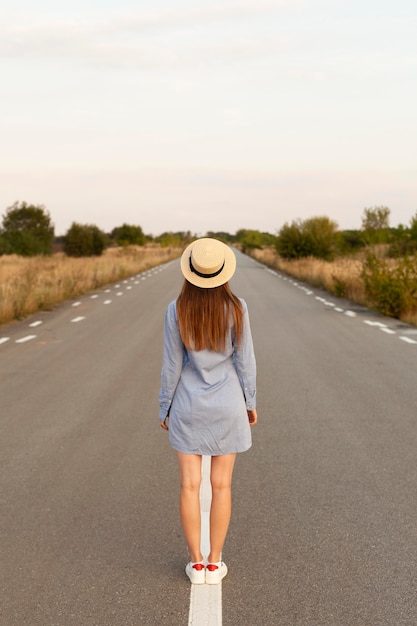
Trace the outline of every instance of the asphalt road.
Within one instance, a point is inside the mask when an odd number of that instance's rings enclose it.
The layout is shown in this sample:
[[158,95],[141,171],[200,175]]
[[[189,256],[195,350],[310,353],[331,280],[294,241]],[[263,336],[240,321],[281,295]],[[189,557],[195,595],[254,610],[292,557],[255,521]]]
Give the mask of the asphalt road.
[[[254,448],[238,457],[235,473],[233,518],[224,554],[230,572],[222,584],[224,626],[415,626],[417,619],[417,330],[290,281],[238,253],[238,269],[231,288],[248,302],[258,364],[258,424],[253,431]],[[47,312],[0,330],[0,626],[74,626],[187,625],[190,587],[183,570],[187,557],[177,511],[178,481],[175,456],[158,422],[158,394],[161,362],[163,317],[167,303],[176,296],[182,284],[177,261],[152,272]]]

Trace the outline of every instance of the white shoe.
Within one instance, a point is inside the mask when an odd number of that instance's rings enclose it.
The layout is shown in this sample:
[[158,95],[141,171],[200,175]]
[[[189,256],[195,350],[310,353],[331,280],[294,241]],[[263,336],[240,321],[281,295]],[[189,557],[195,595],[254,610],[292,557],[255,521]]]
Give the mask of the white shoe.
[[203,562],[199,562],[195,563],[189,562],[186,566],[185,571],[190,580],[191,584],[203,584],[206,582],[205,577],[205,567]]
[[227,574],[228,570],[226,564],[221,561],[218,563],[209,563],[206,568],[206,581],[205,579],[206,584],[219,584],[222,580]]

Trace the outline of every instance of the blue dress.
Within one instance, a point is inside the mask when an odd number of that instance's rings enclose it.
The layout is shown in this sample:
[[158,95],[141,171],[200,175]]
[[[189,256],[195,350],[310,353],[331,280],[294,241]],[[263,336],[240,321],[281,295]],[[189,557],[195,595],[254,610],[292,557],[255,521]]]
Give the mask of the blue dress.
[[208,350],[195,351],[186,349],[180,337],[175,300],[170,303],[165,314],[164,333],[163,362],[161,377],[160,399],[160,420],[163,421],[169,412],[169,437],[172,448],[183,453],[214,456],[242,452],[250,448],[252,442],[247,410],[256,408],[256,365],[247,306],[244,300],[240,299],[243,307],[244,317],[243,334],[238,348],[234,339],[234,326],[230,326],[224,353]]

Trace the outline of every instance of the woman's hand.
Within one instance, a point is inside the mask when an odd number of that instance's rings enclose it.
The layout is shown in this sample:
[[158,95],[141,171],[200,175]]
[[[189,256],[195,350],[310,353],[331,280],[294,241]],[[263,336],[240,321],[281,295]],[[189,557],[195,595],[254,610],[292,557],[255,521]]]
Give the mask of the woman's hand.
[[169,417],[167,416],[164,421],[161,421],[160,424],[161,428],[162,428],[167,431],[169,430],[168,423]]
[[248,415],[249,422],[250,426],[254,426],[257,422],[257,413],[256,409],[252,409],[247,411]]

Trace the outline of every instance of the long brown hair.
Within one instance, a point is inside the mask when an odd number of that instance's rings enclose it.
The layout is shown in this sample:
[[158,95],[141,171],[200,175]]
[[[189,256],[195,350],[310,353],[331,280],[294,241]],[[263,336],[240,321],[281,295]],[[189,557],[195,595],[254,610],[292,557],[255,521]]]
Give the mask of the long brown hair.
[[214,288],[200,288],[185,280],[176,305],[180,332],[182,340],[186,348],[198,351],[205,349],[216,351],[225,351],[226,339],[232,319],[233,321],[235,339],[238,345],[243,329],[243,308],[241,302],[232,292],[228,283]]

